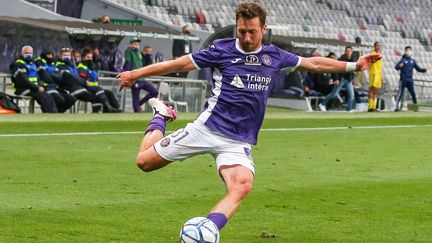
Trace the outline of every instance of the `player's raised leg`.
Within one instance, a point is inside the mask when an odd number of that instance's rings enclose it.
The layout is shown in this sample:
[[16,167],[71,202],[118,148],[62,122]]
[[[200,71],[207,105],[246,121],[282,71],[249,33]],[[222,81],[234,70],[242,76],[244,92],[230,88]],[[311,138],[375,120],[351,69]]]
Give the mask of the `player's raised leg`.
[[227,191],[227,195],[220,201],[215,205],[208,216],[208,218],[214,222],[219,229],[222,229],[227,222],[229,218],[231,218],[234,213],[248,193],[251,191],[254,178],[253,173],[247,168],[243,166],[239,165],[224,165],[220,167],[220,173],[225,183]]
[[140,149],[137,155],[136,162],[138,167],[147,172],[155,170],[165,166],[171,162],[164,159],[156,152],[153,146],[156,142],[163,138],[165,133],[166,124],[176,119],[177,115],[175,111],[170,107],[167,106],[161,101],[156,98],[153,98],[148,101],[153,110],[154,115],[152,120],[146,130],[144,137],[141,142]]

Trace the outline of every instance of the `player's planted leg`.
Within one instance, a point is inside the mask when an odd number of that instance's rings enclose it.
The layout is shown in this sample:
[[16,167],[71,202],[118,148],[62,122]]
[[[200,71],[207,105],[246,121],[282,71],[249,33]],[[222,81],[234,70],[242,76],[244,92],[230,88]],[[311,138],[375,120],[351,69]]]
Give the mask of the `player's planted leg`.
[[227,191],[227,195],[220,201],[214,207],[211,212],[207,217],[215,223],[219,230],[222,229],[227,222],[229,218],[231,218],[236,210],[247,194],[251,191],[254,177],[251,171],[244,166],[236,165],[232,165],[230,166],[221,166],[220,172],[225,182]]
[[140,146],[140,150],[138,153],[136,160],[137,166],[141,169],[146,172],[152,171],[163,167],[171,162],[164,159],[156,152],[153,146],[156,142],[163,138],[165,132],[166,124],[176,119],[177,115],[175,111],[170,107],[166,106],[163,102],[155,98],[149,100],[150,107],[152,107],[154,116],[151,122],[147,128],[143,139]]

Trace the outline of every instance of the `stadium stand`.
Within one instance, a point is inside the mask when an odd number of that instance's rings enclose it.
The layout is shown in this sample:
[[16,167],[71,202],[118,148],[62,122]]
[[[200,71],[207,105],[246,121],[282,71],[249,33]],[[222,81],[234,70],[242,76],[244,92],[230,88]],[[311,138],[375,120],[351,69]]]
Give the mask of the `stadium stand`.
[[[347,43],[366,53],[370,52],[372,44],[376,41],[383,43],[383,75],[385,82],[382,92],[388,94],[395,94],[399,84],[399,74],[394,68],[395,63],[400,59],[405,46],[409,45],[413,47],[415,59],[427,69],[432,70],[432,28],[430,27],[432,7],[432,2],[427,0],[413,0],[409,1],[389,0],[298,0],[288,0],[284,1],[276,0],[257,0],[265,5],[268,11],[268,23],[271,27],[272,40],[282,40],[277,45],[284,45],[283,41],[290,42],[288,46],[291,50],[306,49],[316,51],[325,54],[330,51],[335,52],[339,57]],[[91,1],[77,0],[77,8],[82,8],[82,19],[92,19],[101,15],[89,17],[87,11],[93,12],[97,9],[104,9],[118,18],[130,16],[130,19],[141,20],[143,25],[152,26],[157,25],[161,27],[180,30],[183,25],[188,24],[199,34],[201,41],[195,48],[199,48],[208,44],[204,41],[213,34],[222,32],[224,28],[235,23],[235,7],[243,0],[216,0],[212,1],[200,0],[97,0]],[[432,83],[428,73],[416,73],[418,95],[419,100],[431,102],[432,97]],[[27,0],[51,11],[59,7],[49,0]],[[361,37],[363,45],[354,45],[355,37]],[[159,47],[151,45],[156,49]]]
[[[268,23],[275,26],[284,26],[273,31],[274,35],[294,37],[317,38],[354,42],[355,37],[361,37],[364,45],[361,49],[365,52],[369,52],[374,41],[381,41],[384,45],[383,54],[385,58],[383,74],[389,82],[388,88],[394,92],[398,87],[398,73],[394,71],[394,65],[400,58],[405,46],[410,45],[415,50],[416,58],[422,61],[427,69],[432,69],[432,54],[431,50],[432,38],[432,31],[430,27],[432,7],[432,2],[424,0],[403,1],[393,0],[386,1],[358,0],[351,1],[341,0],[312,0],[290,1],[266,0],[261,2],[267,7],[269,14]],[[154,0],[150,1],[132,0],[109,0],[134,9],[140,9],[149,15],[163,20],[168,23],[178,26],[189,24],[195,29],[213,32],[231,24],[235,24],[235,6],[242,1],[230,0],[204,1],[200,0],[195,1],[189,0]],[[343,46],[322,45],[316,44],[317,50],[323,53],[327,51],[333,51],[339,56],[343,50]],[[417,78],[423,80],[430,79],[427,74],[417,74]],[[426,84],[427,88],[432,85]]]

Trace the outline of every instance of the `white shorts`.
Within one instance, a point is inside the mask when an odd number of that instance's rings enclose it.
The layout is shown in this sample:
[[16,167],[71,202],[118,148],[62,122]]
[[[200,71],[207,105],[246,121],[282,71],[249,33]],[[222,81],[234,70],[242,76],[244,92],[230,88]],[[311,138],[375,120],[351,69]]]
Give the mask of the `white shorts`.
[[255,175],[254,162],[253,164],[251,145],[247,143],[229,138],[219,133],[213,131],[209,129],[199,121],[195,121],[194,123],[190,123],[184,128],[178,130],[163,138],[154,144],[154,148],[159,155],[166,160],[170,161],[181,160],[200,154],[210,153],[215,157],[217,165],[218,171],[222,165],[240,165],[246,167]]

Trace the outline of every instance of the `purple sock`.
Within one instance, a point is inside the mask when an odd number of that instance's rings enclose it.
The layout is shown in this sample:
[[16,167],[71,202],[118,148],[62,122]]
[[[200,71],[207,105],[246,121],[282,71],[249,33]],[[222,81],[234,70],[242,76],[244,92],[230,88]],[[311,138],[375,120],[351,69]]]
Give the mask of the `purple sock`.
[[222,213],[212,213],[208,215],[207,218],[213,222],[218,228],[220,230],[224,227],[228,220],[226,216]]
[[152,131],[157,130],[162,131],[163,135],[165,133],[166,123],[163,117],[157,115],[155,116],[154,116],[151,122],[148,126],[145,132],[146,133],[150,131]]

